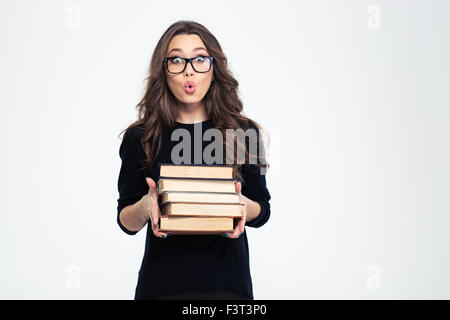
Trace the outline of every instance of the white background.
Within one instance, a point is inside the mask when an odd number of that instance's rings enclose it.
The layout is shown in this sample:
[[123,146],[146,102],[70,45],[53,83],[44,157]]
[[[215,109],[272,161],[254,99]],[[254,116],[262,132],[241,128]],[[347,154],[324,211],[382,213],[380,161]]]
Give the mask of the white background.
[[260,123],[272,137],[269,147],[271,168],[266,178],[272,198],[270,222],[258,229],[247,227],[255,299],[450,299],[450,179],[449,160],[450,116],[450,5],[448,1],[217,1],[197,2],[175,1],[34,1],[0,0],[0,117],[1,129],[0,299],[132,299],[144,248],[145,229],[133,237],[122,232],[116,223],[118,187],[120,132],[137,117],[135,107],[143,92],[152,51],[164,31],[175,21],[188,18],[206,26],[219,40],[237,80],[246,115]]

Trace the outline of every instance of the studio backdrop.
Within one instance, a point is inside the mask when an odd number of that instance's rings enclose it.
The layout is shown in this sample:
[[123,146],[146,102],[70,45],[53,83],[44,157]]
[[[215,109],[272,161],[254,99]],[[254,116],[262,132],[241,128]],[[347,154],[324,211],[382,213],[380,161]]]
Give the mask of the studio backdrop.
[[197,21],[209,29],[221,44],[234,77],[238,80],[244,114],[260,123],[266,132],[269,169],[266,177],[271,196],[271,217],[262,228],[246,228],[250,250],[250,264],[255,299],[343,299],[450,298],[450,169],[450,44],[450,3],[446,1],[349,1],[249,1],[205,2],[165,1],[0,0],[0,137],[1,141],[0,290],[1,299],[132,299],[145,244],[145,230],[131,237],[120,230],[116,220],[117,214],[120,132],[137,118],[136,106],[143,94],[149,63],[156,43],[168,26],[181,19]]

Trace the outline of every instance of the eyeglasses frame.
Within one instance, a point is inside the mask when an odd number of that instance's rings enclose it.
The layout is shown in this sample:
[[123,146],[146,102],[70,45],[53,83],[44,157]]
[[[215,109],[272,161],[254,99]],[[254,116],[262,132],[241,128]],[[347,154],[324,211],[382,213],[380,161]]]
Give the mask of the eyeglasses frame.
[[[172,57],[168,57],[164,58],[164,63],[168,72],[172,74],[176,74],[183,73],[185,70],[188,63],[188,61],[191,65],[194,71],[198,72],[199,73],[206,73],[210,71],[213,64],[213,57],[211,56],[198,55],[198,56],[190,58],[183,58],[178,56]],[[194,66],[192,62],[193,58],[194,59],[198,57],[201,57],[210,59],[210,65],[208,70],[206,71],[197,71]],[[183,70],[179,72],[170,72],[168,66],[168,60],[170,59],[174,59],[177,58],[184,59],[185,63]]]

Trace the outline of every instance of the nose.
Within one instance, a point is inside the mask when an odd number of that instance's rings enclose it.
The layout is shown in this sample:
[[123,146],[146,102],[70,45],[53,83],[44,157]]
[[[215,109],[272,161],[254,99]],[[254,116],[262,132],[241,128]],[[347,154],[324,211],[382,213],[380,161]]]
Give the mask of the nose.
[[186,75],[191,74],[191,76],[194,72],[192,64],[189,62],[188,61],[186,67],[185,71]]

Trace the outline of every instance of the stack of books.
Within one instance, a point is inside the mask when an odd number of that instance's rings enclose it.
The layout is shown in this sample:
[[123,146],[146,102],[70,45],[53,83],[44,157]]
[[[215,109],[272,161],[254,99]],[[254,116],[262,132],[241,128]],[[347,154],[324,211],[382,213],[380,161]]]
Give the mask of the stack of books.
[[242,206],[235,188],[235,180],[233,176],[233,165],[210,165],[186,164],[178,165],[167,163],[159,163],[160,172],[157,184],[158,198],[161,214],[159,221],[159,227],[161,231],[176,234],[219,234],[227,232],[232,232],[235,226],[235,218],[242,217]]

